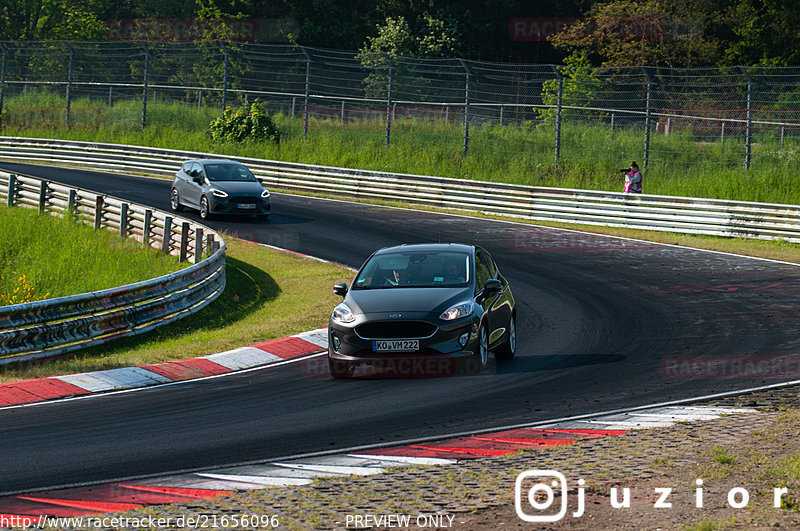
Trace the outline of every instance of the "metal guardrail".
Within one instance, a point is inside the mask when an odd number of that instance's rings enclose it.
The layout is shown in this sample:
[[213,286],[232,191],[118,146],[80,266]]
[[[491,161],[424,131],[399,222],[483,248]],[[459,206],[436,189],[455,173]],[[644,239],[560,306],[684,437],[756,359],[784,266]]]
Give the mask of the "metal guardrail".
[[[358,199],[399,200],[424,205],[539,220],[730,237],[784,240],[790,242],[800,242],[800,206],[723,200],[552,188],[360,170],[237,157],[225,157],[243,161],[268,187],[300,192],[322,193]],[[204,153],[132,146],[30,138],[0,137],[0,159],[91,167],[104,170],[170,176],[175,172],[177,161],[209,155]]]
[[80,222],[115,231],[122,236],[135,238],[145,246],[155,247],[166,253],[178,255],[181,261],[189,259],[195,264],[177,272],[141,282],[89,293],[0,307],[0,365],[54,356],[104,343],[117,338],[143,333],[196,312],[218,297],[225,288],[225,243],[217,232],[188,220],[142,206],[81,189],[77,189],[22,175],[0,172],[0,198],[8,205],[38,208],[40,213],[69,216]]

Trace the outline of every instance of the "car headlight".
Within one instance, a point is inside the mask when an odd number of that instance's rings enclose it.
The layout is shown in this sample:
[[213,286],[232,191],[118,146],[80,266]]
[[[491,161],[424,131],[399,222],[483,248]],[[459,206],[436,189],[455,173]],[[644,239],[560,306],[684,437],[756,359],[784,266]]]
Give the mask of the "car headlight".
[[440,315],[440,319],[447,321],[450,321],[462,318],[471,315],[473,312],[473,306],[471,302],[464,302],[455,305],[446,310]]
[[263,199],[267,199],[270,197],[270,193],[269,191],[265,189],[261,194],[261,198]]
[[212,187],[211,191],[212,193],[215,197],[224,198],[228,197],[228,193],[225,192],[221,190]]
[[355,320],[355,316],[347,305],[343,303],[341,303],[335,307],[332,314],[332,320],[342,323],[351,323]]

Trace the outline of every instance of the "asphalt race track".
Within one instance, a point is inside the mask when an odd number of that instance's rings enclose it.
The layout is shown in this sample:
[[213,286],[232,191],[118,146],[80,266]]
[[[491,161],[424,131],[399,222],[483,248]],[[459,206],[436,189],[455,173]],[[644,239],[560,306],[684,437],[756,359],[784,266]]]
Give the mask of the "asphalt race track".
[[[87,399],[0,410],[0,451],[4,464],[0,494],[87,482],[228,464],[508,425],[667,401],[797,379],[798,369],[791,363],[800,343],[797,321],[800,286],[800,268],[791,265],[654,244],[530,226],[278,194],[273,194],[273,214],[268,223],[249,218],[215,219],[209,224],[244,237],[357,267],[376,248],[390,244],[438,241],[475,242],[488,248],[511,283],[518,302],[518,358],[479,374],[449,378],[336,380],[313,374],[302,362],[206,380]],[[5,163],[1,168],[70,184],[168,210],[169,181]],[[775,361],[790,374],[755,371],[753,362]]]

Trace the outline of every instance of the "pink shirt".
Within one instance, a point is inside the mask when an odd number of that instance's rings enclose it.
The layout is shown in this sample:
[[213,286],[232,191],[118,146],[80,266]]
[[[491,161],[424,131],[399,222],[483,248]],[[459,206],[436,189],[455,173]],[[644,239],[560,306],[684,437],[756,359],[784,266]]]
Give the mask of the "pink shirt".
[[625,174],[625,179],[624,192],[629,193],[642,193],[642,173],[638,171],[629,172]]

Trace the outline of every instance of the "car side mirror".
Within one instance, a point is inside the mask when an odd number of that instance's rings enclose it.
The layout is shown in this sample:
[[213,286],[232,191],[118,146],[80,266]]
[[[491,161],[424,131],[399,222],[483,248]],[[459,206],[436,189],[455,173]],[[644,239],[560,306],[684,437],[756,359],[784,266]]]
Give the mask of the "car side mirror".
[[483,293],[487,296],[492,295],[498,293],[502,290],[502,283],[500,280],[492,278],[487,280],[484,285]]
[[342,297],[345,297],[347,293],[348,288],[346,283],[342,282],[343,283],[338,283],[334,285],[333,289],[333,293]]

